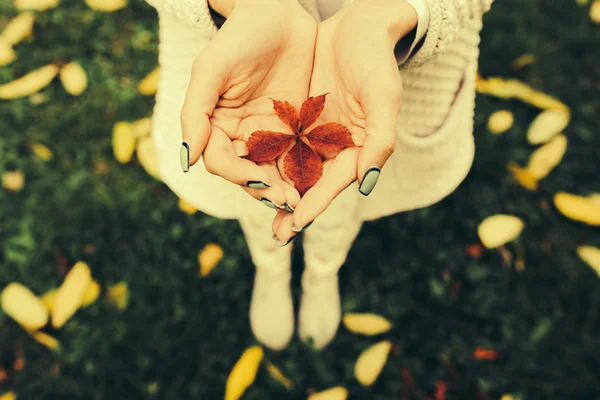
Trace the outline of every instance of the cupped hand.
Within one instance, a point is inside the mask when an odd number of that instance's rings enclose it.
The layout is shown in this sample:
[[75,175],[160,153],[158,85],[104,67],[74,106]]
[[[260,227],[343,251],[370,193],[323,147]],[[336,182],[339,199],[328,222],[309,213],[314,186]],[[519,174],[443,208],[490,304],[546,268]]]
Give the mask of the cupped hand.
[[181,114],[183,139],[189,147],[189,163],[192,167],[202,155],[207,171],[239,185],[257,200],[268,199],[279,208],[296,205],[300,198],[298,192],[281,178],[275,162],[258,165],[238,157],[246,153],[245,142],[255,130],[268,130],[291,133],[290,129],[276,117],[270,98],[285,99],[298,108],[307,96],[312,67],[317,28],[315,20],[294,0],[237,0],[232,12],[209,45],[194,61],[190,82]]
[[329,93],[324,111],[319,118],[319,122],[335,122],[345,125],[351,132],[355,143],[360,146],[344,150],[334,159],[325,161],[323,175],[298,203],[293,214],[279,212],[273,223],[273,230],[279,241],[286,243],[322,213],[339,194],[357,179],[360,184],[359,189],[363,195],[368,195],[373,190],[381,169],[395,149],[397,119],[402,99],[402,86],[394,51],[395,44],[416,26],[417,16],[414,8],[402,0],[356,0],[319,25],[315,53],[315,57],[309,95]]

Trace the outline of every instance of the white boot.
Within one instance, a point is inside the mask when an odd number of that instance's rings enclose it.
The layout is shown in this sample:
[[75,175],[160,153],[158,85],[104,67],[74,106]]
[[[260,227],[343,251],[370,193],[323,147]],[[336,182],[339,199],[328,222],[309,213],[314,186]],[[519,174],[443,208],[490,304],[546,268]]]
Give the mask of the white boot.
[[256,338],[266,346],[274,350],[281,350],[287,345],[293,335],[294,325],[293,302],[290,287],[291,273],[289,269],[275,273],[267,269],[257,268],[255,278],[250,309],[250,318],[251,328]]
[[312,340],[313,345],[318,349],[322,349],[332,341],[337,331],[341,318],[341,308],[338,284],[338,272],[320,276],[313,273],[306,268],[302,277],[302,283],[303,293],[299,313],[299,335],[302,341],[306,343]]

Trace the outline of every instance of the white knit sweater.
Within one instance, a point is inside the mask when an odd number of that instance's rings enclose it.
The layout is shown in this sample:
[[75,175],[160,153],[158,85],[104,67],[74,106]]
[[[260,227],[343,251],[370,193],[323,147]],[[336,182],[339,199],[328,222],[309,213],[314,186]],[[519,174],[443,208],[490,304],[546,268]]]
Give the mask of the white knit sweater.
[[[400,68],[404,89],[403,105],[398,117],[397,142],[396,150],[382,170],[378,184],[369,197],[364,197],[358,192],[356,183],[347,188],[328,208],[329,218],[339,219],[341,226],[345,220],[363,221],[431,205],[451,193],[463,180],[471,167],[474,154],[473,127],[476,71],[483,14],[489,9],[493,0],[426,0],[429,7],[430,21],[423,45]],[[162,68],[154,115],[153,137],[160,154],[160,172],[165,183],[179,196],[206,213],[221,218],[242,218],[249,213],[268,216],[275,212],[249,196],[238,187],[205,171],[201,162],[193,166],[188,173],[182,173],[179,162],[179,150],[182,138],[179,116],[190,77],[192,62],[218,31],[211,18],[206,0],[146,0],[158,10],[160,26],[159,63]],[[316,20],[320,20],[316,0],[298,0]]]

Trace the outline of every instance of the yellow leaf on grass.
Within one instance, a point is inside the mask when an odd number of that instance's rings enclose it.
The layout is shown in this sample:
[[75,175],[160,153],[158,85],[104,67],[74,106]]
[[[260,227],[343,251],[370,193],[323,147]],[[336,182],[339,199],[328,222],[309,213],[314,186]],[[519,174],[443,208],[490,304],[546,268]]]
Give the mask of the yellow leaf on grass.
[[266,366],[267,370],[272,377],[277,381],[287,388],[288,390],[292,388],[293,387],[293,383],[282,373],[282,371],[270,362],[268,362]]
[[600,205],[600,193],[594,193],[589,195],[588,194],[588,198],[595,203],[599,205]]
[[343,322],[346,328],[352,332],[367,335],[377,335],[389,331],[392,326],[391,322],[384,317],[373,313],[346,313],[343,318]]
[[8,43],[0,36],[0,67],[7,65],[11,63],[17,59],[17,55],[12,46]]
[[200,276],[203,277],[207,276],[210,273],[223,257],[223,250],[218,244],[214,243],[209,243],[200,251],[198,255],[198,259],[200,266]]
[[186,213],[186,214],[191,215],[197,212],[198,211],[194,206],[182,199],[179,199],[178,204],[179,209]]
[[51,8],[57,7],[60,1],[61,0],[14,0],[14,5],[16,9],[21,10],[29,10],[44,11]]
[[554,200],[554,204],[561,213],[568,218],[595,226],[600,226],[600,205],[591,198],[563,192],[555,193]]
[[381,372],[387,360],[392,344],[388,341],[382,341],[364,350],[359,356],[355,364],[354,370],[354,374],[357,380],[364,386],[369,386],[373,384]]
[[592,268],[598,275],[600,278],[600,249],[593,246],[589,246],[584,245],[577,247],[577,252],[578,256]]
[[521,186],[528,190],[533,191],[537,190],[539,186],[538,181],[527,169],[523,168],[512,162],[508,162],[507,167],[512,174],[514,178],[518,181]]
[[109,12],[113,12],[123,8],[127,6],[128,2],[127,0],[85,0],[86,5],[91,8],[98,11]]
[[52,159],[53,155],[50,149],[44,145],[39,143],[36,143],[32,145],[32,150],[36,156],[42,160],[43,161],[48,161]]
[[5,172],[2,176],[2,186],[6,189],[10,191],[20,191],[24,186],[25,182],[25,178],[22,172],[18,171],[11,171]]
[[50,83],[58,73],[59,69],[57,65],[48,65],[37,69],[27,74],[22,77],[7,83],[0,85],[0,99],[14,99],[30,95],[38,92]]
[[1,395],[0,396],[0,400],[16,400],[17,398],[15,392],[11,391],[9,392],[7,392]]
[[509,394],[506,394],[502,396],[500,400],[513,400],[514,398],[513,396]]
[[545,93],[533,90],[527,96],[521,99],[522,101],[538,108],[548,110],[552,109],[557,110],[564,110],[569,109],[564,103],[557,99]]
[[113,304],[120,310],[124,310],[127,308],[129,300],[129,293],[128,286],[127,282],[122,281],[108,288],[106,298],[109,302]]
[[67,274],[62,284],[58,289],[52,312],[52,326],[56,329],[61,328],[75,313],[82,305],[84,297],[91,281],[91,272],[89,267],[84,261],[78,261]]
[[502,214],[498,214],[485,218],[480,224],[478,228],[478,234],[481,241],[484,246],[489,249],[498,247],[516,239],[522,231],[524,227],[523,221],[519,218],[515,216]]
[[56,300],[57,292],[58,294],[58,290],[57,288],[53,288],[42,295],[42,301],[44,305],[50,314],[52,314]]
[[527,138],[530,144],[538,144],[545,143],[561,132],[570,123],[570,113],[568,109],[550,109],[542,112],[533,120],[529,127],[527,134]]
[[87,87],[88,81],[87,76],[85,70],[81,66],[81,65],[75,62],[71,62],[63,67],[60,72],[60,79],[62,83],[65,90],[70,94],[74,96],[78,96],[84,92]]
[[508,79],[497,77],[491,77],[486,79],[479,77],[476,81],[476,90],[480,93],[494,96],[505,99],[511,98],[515,98],[539,108],[544,109],[567,109],[566,105],[555,98],[542,92],[535,90],[525,83],[514,79]]
[[535,56],[531,54],[523,54],[513,61],[512,66],[515,69],[519,69],[534,62],[535,62]]
[[592,4],[590,8],[590,12],[589,14],[592,21],[596,23],[600,23],[600,0],[595,0]]
[[132,124],[132,128],[134,131],[136,138],[141,138],[150,135],[152,126],[152,118],[148,117],[147,118],[143,118],[133,122]]
[[98,282],[94,280],[92,280],[88,286],[88,287],[84,295],[83,300],[81,306],[84,307],[88,306],[95,302],[99,296],[100,292],[100,286]]
[[535,178],[539,180],[547,176],[552,170],[555,167],[560,163],[567,149],[567,139],[565,135],[558,135],[549,142],[532,153],[530,157],[527,169],[530,174]]
[[41,332],[30,332],[31,336],[37,341],[48,348],[52,350],[57,350],[60,346],[60,344],[57,339],[45,333]]
[[514,118],[512,113],[507,110],[502,110],[495,112],[489,117],[488,122],[488,129],[491,133],[496,134],[500,134],[506,131],[511,128],[514,122]]
[[318,393],[314,393],[309,396],[307,400],[346,400],[348,396],[348,391],[345,387],[337,386]]
[[27,330],[36,330],[46,325],[48,318],[48,312],[41,299],[34,294],[30,289],[19,283],[14,282],[7,285],[2,292],[0,300],[2,310],[13,319]]
[[35,20],[35,15],[31,12],[26,12],[20,14],[8,22],[4,29],[0,34],[0,38],[7,42],[9,44],[13,46],[31,35],[33,31],[33,27]]
[[240,398],[248,387],[254,382],[259,367],[262,361],[264,354],[262,347],[258,346],[252,346],[244,351],[239,360],[237,361],[229,375],[226,386],[225,400],[236,400]]
[[148,174],[156,179],[161,180],[159,170],[159,165],[158,154],[151,136],[147,136],[140,139],[137,144],[136,148],[136,152],[138,160],[144,169]]
[[112,141],[114,155],[118,162],[124,164],[130,161],[135,150],[136,140],[135,134],[129,122],[120,121],[116,123],[113,128]]
[[154,95],[157,91],[160,74],[160,67],[157,67],[139,82],[138,87],[139,92],[144,95]]

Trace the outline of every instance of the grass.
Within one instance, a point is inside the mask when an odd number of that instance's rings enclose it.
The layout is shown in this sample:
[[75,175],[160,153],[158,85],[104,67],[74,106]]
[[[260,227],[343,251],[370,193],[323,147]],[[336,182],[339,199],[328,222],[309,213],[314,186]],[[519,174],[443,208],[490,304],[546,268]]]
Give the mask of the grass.
[[[564,161],[541,184],[539,192],[527,192],[512,180],[504,165],[509,160],[524,163],[532,150],[524,135],[537,110],[518,102],[478,96],[475,126],[477,153],[472,172],[454,194],[431,207],[366,223],[339,275],[344,311],[375,312],[391,318],[395,327],[381,337],[395,343],[391,357],[373,388],[362,388],[353,378],[353,365],[360,351],[379,339],[358,337],[341,328],[334,342],[323,352],[315,352],[295,339],[285,351],[265,353],[295,384],[291,391],[272,379],[263,367],[243,399],[304,399],[310,391],[342,384],[349,388],[351,399],[423,399],[434,394],[437,382],[448,382],[447,399],[498,399],[509,392],[521,399],[600,399],[600,279],[576,256],[575,248],[582,243],[600,246],[599,229],[567,220],[552,207],[552,194],[561,190],[584,194],[600,190],[598,116],[599,109],[600,35],[585,6],[564,0],[554,2],[499,0],[485,17],[479,70],[482,75],[514,77],[561,99],[573,109],[573,120],[565,131],[570,143]],[[83,97],[71,97],[55,82],[43,91],[49,101],[35,106],[26,99],[0,102],[0,173],[17,169],[25,174],[26,184],[21,192],[0,191],[0,287],[18,280],[39,294],[60,284],[68,266],[85,259],[103,287],[123,280],[129,283],[131,302],[124,312],[100,302],[80,312],[60,331],[45,330],[59,338],[62,350],[54,353],[37,343],[6,315],[0,312],[0,365],[9,375],[0,382],[0,392],[13,389],[21,399],[221,399],[228,373],[244,349],[254,343],[247,315],[254,271],[238,223],[196,214],[189,216],[178,210],[176,197],[165,185],[149,177],[137,163],[118,165],[111,152],[111,130],[114,122],[151,116],[154,98],[139,96],[135,84],[157,64],[157,20],[154,10],[138,0],[122,11],[106,14],[93,12],[80,1],[64,0],[60,7],[38,14],[34,38],[18,45],[19,60],[0,69],[0,83],[52,62],[77,61],[87,70],[91,84]],[[476,227],[482,219],[497,212],[519,215],[527,225],[521,237],[500,251],[487,251],[479,258],[470,258],[465,249],[478,241]],[[198,280],[197,252],[208,242],[220,243],[226,255],[209,277]],[[505,108],[515,113],[515,127],[501,136],[490,135],[485,126],[489,114]],[[30,151],[33,143],[45,143],[55,154],[50,162],[42,162]],[[497,361],[477,361],[472,356],[476,347],[495,349],[502,354]],[[298,304],[302,254],[294,254],[294,300]],[[518,70],[511,69],[512,60],[525,52],[535,55],[535,63]],[[8,0],[0,1],[0,26],[17,13]],[[514,266],[516,257],[524,258],[525,269],[519,273]],[[409,393],[405,372],[409,371],[414,383]],[[15,369],[15,359],[25,360]]]

